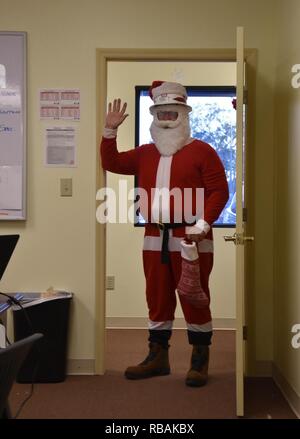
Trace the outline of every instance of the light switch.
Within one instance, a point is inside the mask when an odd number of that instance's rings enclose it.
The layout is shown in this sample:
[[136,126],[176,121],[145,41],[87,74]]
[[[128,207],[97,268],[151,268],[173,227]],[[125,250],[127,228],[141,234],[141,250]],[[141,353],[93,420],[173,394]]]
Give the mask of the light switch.
[[63,178],[65,179],[60,179],[60,195],[63,196],[72,196],[72,178]]
[[115,277],[113,276],[106,276],[106,289],[109,290],[114,290],[115,288]]

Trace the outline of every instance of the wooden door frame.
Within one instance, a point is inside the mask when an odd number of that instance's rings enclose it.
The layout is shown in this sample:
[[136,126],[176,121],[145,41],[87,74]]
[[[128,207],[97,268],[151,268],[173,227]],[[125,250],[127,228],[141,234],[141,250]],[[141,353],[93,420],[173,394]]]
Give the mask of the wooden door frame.
[[[105,174],[100,165],[99,144],[103,130],[106,111],[107,85],[107,63],[112,61],[141,62],[151,61],[155,62],[159,61],[216,62],[236,62],[236,49],[111,49],[96,49],[96,143],[97,152],[96,175],[96,192],[105,185]],[[102,375],[105,371],[106,318],[106,289],[105,285],[106,267],[106,226],[96,221],[95,267],[95,374]],[[248,103],[247,134],[247,169],[248,181],[253,182],[254,174],[255,128],[255,94],[257,49],[245,49],[245,58],[247,69]],[[254,283],[254,244],[247,248],[245,265],[246,264],[246,307],[247,311],[246,320],[248,324],[248,332],[246,364],[246,374],[251,374],[255,369],[255,306]],[[246,235],[255,236],[254,223],[254,193],[249,184],[249,190],[246,195],[246,204],[248,208],[247,228]]]

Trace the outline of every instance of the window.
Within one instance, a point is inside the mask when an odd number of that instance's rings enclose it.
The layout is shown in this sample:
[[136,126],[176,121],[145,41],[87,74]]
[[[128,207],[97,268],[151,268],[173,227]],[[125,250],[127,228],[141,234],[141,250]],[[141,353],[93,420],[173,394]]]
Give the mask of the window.
[[[214,227],[235,227],[236,222],[235,218],[236,216],[235,203],[236,197],[235,193],[236,183],[236,113],[232,101],[235,97],[236,92],[235,87],[209,87],[191,86],[186,88],[188,93],[188,104],[194,109],[190,115],[191,135],[195,138],[202,140],[208,143],[215,149],[223,163],[226,173],[230,195],[229,199],[219,218],[214,225]],[[152,121],[152,117],[149,111],[149,107],[154,103],[148,95],[149,86],[136,86],[136,112],[135,135],[135,144],[138,145],[152,142],[149,129]],[[143,218],[139,218],[135,225],[143,225]]]

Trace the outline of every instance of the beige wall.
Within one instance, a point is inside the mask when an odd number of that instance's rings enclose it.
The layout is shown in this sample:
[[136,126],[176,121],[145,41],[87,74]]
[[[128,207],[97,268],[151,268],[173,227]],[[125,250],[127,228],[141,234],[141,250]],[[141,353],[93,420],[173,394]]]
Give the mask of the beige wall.
[[[274,78],[274,0],[190,0],[186,2],[170,0],[152,0],[151,13],[147,0],[87,0],[1,0],[0,29],[28,32],[28,222],[21,224],[1,223],[1,233],[21,232],[21,239],[1,287],[5,290],[41,290],[51,285],[72,290],[75,294],[75,301],[71,332],[71,343],[69,356],[73,358],[92,358],[94,354],[94,316],[95,290],[94,286],[95,268],[94,250],[95,244],[95,195],[96,125],[96,48],[235,48],[235,30],[237,25],[244,25],[246,34],[246,46],[258,49],[255,164],[255,214],[256,236],[255,251],[256,261],[254,270],[256,309],[256,317],[250,328],[256,332],[256,357],[262,360],[272,360],[273,266],[273,224],[270,214],[273,210],[273,128],[272,97]],[[52,170],[43,168],[43,130],[48,124],[38,120],[38,90],[42,87],[78,87],[81,91],[81,120],[78,125],[78,168],[71,170]],[[71,199],[59,198],[59,177],[73,177],[74,195]]]
[[296,0],[280,1],[278,13],[280,20],[278,28],[278,54],[276,70],[276,108],[275,131],[276,169],[275,189],[276,199],[274,239],[275,248],[274,283],[275,326],[274,337],[274,361],[276,366],[300,398],[300,349],[295,349],[291,347],[292,325],[300,323],[300,275],[299,271],[300,261],[299,253],[300,243],[299,225],[300,221],[300,212],[299,208],[300,196],[300,176],[299,172],[300,160],[300,152],[299,148],[300,138],[300,88],[294,89],[291,84],[292,74],[291,69],[294,64],[300,64],[300,46],[299,37],[300,3]]
[[[127,111],[130,116],[119,130],[118,137],[119,150],[129,150],[134,144],[135,116],[135,85],[146,85],[152,83],[153,78],[161,78],[165,80],[179,80],[186,85],[236,85],[236,63],[188,62],[108,62],[107,82],[108,102],[118,96],[128,103]],[[107,274],[115,276],[116,287],[114,291],[107,291],[107,317],[143,317],[147,318],[148,314],[144,293],[145,285],[141,253],[144,229],[134,227],[130,224],[108,224],[106,228],[107,234]],[[235,319],[235,245],[225,244],[222,235],[233,234],[235,229],[214,229],[215,241],[215,263],[210,283],[212,298],[212,314],[214,319]],[[108,172],[107,177],[107,185],[118,191],[118,185],[119,179],[126,179],[129,191],[134,185],[134,177],[118,176]],[[176,312],[177,317],[184,317],[179,305]]]

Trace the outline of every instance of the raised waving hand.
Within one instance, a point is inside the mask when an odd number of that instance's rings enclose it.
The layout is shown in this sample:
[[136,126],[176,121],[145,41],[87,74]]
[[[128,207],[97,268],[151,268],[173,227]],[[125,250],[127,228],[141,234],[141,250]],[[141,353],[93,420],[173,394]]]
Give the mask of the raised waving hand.
[[122,106],[121,101],[119,97],[118,99],[114,99],[113,103],[110,102],[108,106],[108,113],[107,111],[105,126],[106,128],[115,129],[124,122],[128,115],[129,114],[125,113],[127,107],[127,103],[125,102]]

